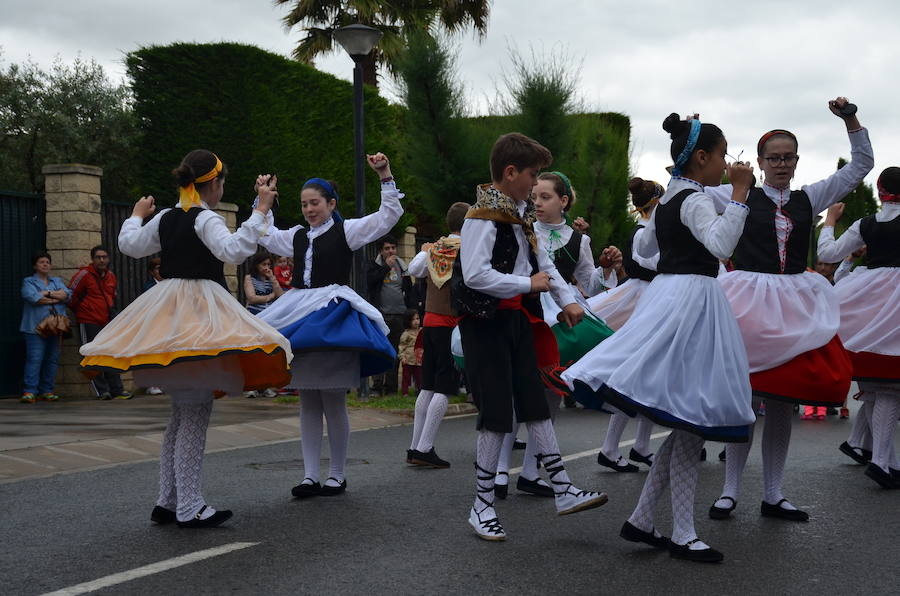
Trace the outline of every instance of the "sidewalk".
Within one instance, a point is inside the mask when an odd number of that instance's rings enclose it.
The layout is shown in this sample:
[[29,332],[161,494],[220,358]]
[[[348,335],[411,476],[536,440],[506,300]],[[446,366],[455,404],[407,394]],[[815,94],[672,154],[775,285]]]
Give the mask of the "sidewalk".
[[[140,395],[129,401],[101,401],[94,399],[64,399],[54,403],[21,404],[17,399],[0,399],[0,484],[35,478],[157,459],[163,434],[169,415],[169,397]],[[207,453],[274,443],[299,440],[298,404],[278,404],[270,399],[258,398],[226,397],[215,402],[207,440]],[[412,411],[392,411],[364,408],[351,408],[349,414],[351,430],[356,431],[409,423],[412,419]],[[465,414],[475,410],[467,404],[451,404],[446,415]]]

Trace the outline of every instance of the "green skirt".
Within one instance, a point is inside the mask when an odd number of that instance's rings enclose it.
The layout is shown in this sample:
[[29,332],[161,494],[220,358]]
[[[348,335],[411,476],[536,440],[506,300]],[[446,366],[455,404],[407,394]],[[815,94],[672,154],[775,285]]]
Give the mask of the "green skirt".
[[573,328],[563,323],[558,323],[552,327],[558,345],[560,356],[560,365],[566,367],[577,361],[604,340],[612,335],[614,331],[598,318],[587,315]]

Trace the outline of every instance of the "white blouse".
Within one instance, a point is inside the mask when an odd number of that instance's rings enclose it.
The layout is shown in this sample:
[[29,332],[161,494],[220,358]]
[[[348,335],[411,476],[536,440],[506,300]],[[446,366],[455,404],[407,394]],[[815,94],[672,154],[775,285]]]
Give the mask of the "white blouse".
[[[594,267],[590,241],[590,237],[583,233],[580,244],[574,274],[576,280],[589,297],[594,296],[602,291],[617,286],[617,281],[614,270],[608,281],[605,277],[602,267]],[[559,250],[567,244],[571,238],[574,229],[566,223],[548,224],[536,220],[533,226],[538,239],[538,244],[548,252]],[[559,242],[551,242],[551,231],[556,231],[559,235]]]
[[[836,240],[834,236],[834,228],[830,226],[823,227],[820,233],[817,247],[818,259],[824,262],[831,263],[837,262],[865,245],[859,230],[861,220],[857,220]],[[881,222],[893,220],[900,215],[900,204],[892,202],[884,202],[880,211],[875,214],[876,221]]]

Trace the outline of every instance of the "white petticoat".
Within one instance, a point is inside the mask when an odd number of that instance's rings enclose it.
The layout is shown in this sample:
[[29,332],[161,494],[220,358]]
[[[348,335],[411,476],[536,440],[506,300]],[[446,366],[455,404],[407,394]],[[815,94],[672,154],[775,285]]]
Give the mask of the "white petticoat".
[[338,299],[343,299],[350,303],[353,309],[363,314],[379,327],[385,335],[389,335],[390,330],[378,309],[365,300],[349,287],[336,284],[318,288],[301,289],[293,288],[287,291],[268,307],[259,313],[258,317],[276,329],[281,329]]
[[613,330],[618,331],[630,318],[640,298],[650,283],[642,279],[632,278],[614,288],[587,299],[588,305],[593,313],[604,321]]
[[756,418],[752,409],[747,359],[740,333],[728,303],[716,279],[700,275],[673,275],[661,274],[648,284],[631,317],[626,324],[563,373],[562,378],[571,388],[577,379],[596,391],[604,384],[641,405],[667,413],[682,421],[701,427],[733,427],[751,424]]
[[720,275],[718,279],[732,308],[743,337],[752,373],[775,368],[804,353],[824,346],[837,334],[840,321],[839,303],[834,289],[824,277],[817,273],[807,272],[796,274],[773,274],[736,270]]
[[893,356],[900,356],[900,267],[880,267],[872,269],[857,269],[843,279],[834,287],[840,304],[840,324],[839,335],[846,349],[855,352],[865,352]]

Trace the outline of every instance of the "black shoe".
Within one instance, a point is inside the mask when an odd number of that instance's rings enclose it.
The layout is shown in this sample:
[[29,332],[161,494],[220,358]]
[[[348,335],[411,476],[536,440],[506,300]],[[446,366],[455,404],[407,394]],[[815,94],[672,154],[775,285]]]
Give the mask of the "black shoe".
[[104,392],[98,395],[98,400],[105,400],[103,401],[111,400],[113,399],[112,395],[108,392]]
[[620,537],[631,542],[640,542],[648,545],[654,548],[661,549],[669,549],[671,543],[668,537],[662,536],[656,536],[653,531],[647,532],[643,531],[626,521],[623,525],[620,531]]
[[726,461],[726,450],[723,448],[720,452],[718,456],[719,461],[723,461],[722,462]]
[[152,510],[150,518],[152,522],[161,525],[168,524],[177,521],[176,514],[175,512],[157,505]]
[[838,415],[838,409],[835,407],[826,407],[826,412],[828,416],[833,416]]
[[513,445],[513,450],[522,450],[526,449],[527,443],[524,441],[520,441],[522,440],[515,439]]
[[451,464],[447,461],[440,458],[436,453],[433,446],[428,452],[422,452],[415,450],[412,451],[411,459],[413,464],[439,469],[449,468]]
[[670,544],[669,549],[670,556],[673,558],[699,562],[718,563],[724,560],[724,554],[710,547],[702,550],[691,550],[690,545],[700,540],[698,538],[688,542],[684,545],[680,545],[673,543]]
[[701,449],[700,456],[700,461],[706,461],[707,459],[707,452],[705,448],[705,447]]
[[773,517],[783,519],[790,521],[807,522],[810,516],[804,511],[798,509],[790,510],[782,508],[781,503],[787,502],[787,499],[782,499],[776,504],[771,504],[764,501],[761,502],[761,515],[765,517]]
[[302,483],[292,488],[291,495],[298,499],[311,497],[319,495],[321,493],[322,487],[318,481],[311,483]]
[[872,479],[884,488],[889,489],[895,489],[900,488],[900,481],[893,473],[885,471],[877,465],[870,462],[865,471],[866,476]]
[[652,460],[653,452],[647,455],[643,455],[638,452],[632,447],[629,454],[629,459],[632,461],[642,463],[648,466],[648,467],[652,467]]
[[576,401],[573,396],[567,394],[564,398],[564,407],[567,408],[576,408],[577,406]]
[[[597,459],[597,463],[621,473],[633,473],[639,471],[639,468],[633,464],[628,463],[621,457],[615,462],[606,457],[602,452],[598,452]],[[618,465],[620,461],[625,465]]]
[[412,455],[416,451],[412,449],[407,449],[406,454],[406,463],[415,465],[415,464],[412,459]]
[[232,517],[233,513],[229,510],[216,511],[212,516],[200,520],[200,516],[207,506],[203,506],[193,519],[183,522],[177,520],[177,526],[184,528],[209,528],[218,526]]
[[530,480],[525,478],[520,475],[517,481],[517,490],[538,496],[552,498],[555,496],[553,488],[547,485],[541,484],[536,480]]
[[839,450],[859,464],[865,465],[869,463],[871,455],[866,459],[865,452],[862,448],[855,448],[849,445],[850,444],[846,441],[839,446]]
[[736,500],[727,496],[723,496],[718,500],[725,499],[731,500],[731,506],[726,508],[722,507],[717,507],[714,503],[709,510],[709,518],[718,520],[730,518],[731,513],[736,507]]
[[[318,494],[321,496],[333,496],[341,494],[346,491],[347,483],[346,479],[341,480],[338,486],[330,486],[326,484],[322,485],[322,486]],[[336,478],[331,477],[327,480],[333,480],[337,481]]]
[[[502,499],[506,499],[508,494],[508,480],[506,484],[497,484],[495,480],[494,489],[494,493],[496,498]],[[508,472],[497,472],[497,476],[502,474],[508,478]]]

